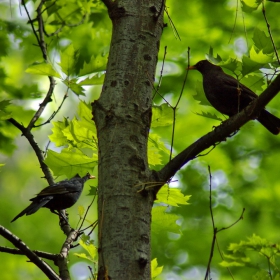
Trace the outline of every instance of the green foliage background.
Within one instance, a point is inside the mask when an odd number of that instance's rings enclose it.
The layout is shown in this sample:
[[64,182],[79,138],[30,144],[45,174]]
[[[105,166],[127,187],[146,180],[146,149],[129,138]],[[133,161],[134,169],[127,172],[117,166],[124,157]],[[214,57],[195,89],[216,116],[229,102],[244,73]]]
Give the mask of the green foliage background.
[[[57,225],[57,219],[47,210],[41,210],[33,216],[25,217],[10,225],[10,220],[27,205],[29,199],[46,186],[36,158],[28,143],[6,119],[12,117],[27,125],[49,87],[46,75],[51,74],[58,78],[53,100],[39,122],[43,123],[58,108],[66,93],[68,96],[62,108],[52,122],[34,130],[35,139],[43,150],[47,146],[49,136],[52,141],[47,161],[55,175],[60,176],[58,180],[64,179],[62,175],[70,177],[78,171],[90,168],[96,176],[96,151],[95,132],[79,109],[98,97],[101,90],[110,42],[111,24],[104,6],[98,1],[57,1],[46,17],[46,31],[51,34],[61,27],[61,17],[66,24],[59,33],[46,39],[48,44],[50,65],[45,65],[31,29],[26,23],[28,19],[22,7],[14,2],[0,2],[0,57],[0,137],[1,163],[6,164],[0,168],[0,217],[1,224],[20,237],[30,248],[57,253],[60,249],[64,237]],[[213,234],[213,230],[209,207],[209,165],[212,172],[212,196],[214,220],[218,229],[231,225],[241,216],[242,208],[246,209],[242,220],[232,227],[218,233],[219,249],[225,255],[222,259],[216,246],[211,267],[212,279],[233,279],[225,267],[230,267],[234,279],[279,279],[279,258],[278,254],[280,212],[279,208],[280,192],[279,170],[280,138],[269,133],[259,123],[250,121],[233,137],[218,145],[209,153],[195,159],[176,174],[170,187],[180,189],[183,195],[164,189],[153,212],[152,253],[159,266],[165,267],[157,279],[203,279],[209,258]],[[156,86],[160,80],[161,64],[165,56],[162,81],[159,90],[154,99],[155,106],[149,145],[149,159],[152,168],[158,169],[169,160],[168,149],[171,143],[172,127],[172,111],[161,96],[174,106],[178,100],[190,55],[190,65],[204,58],[206,53],[211,60],[221,58],[227,72],[233,75],[232,70],[240,76],[254,71],[240,81],[259,93],[268,86],[259,69],[277,65],[262,11],[261,1],[192,1],[180,1],[168,0],[166,4],[168,12],[181,39],[177,37],[166,14],[165,20],[167,24],[162,37]],[[176,112],[174,155],[220,124],[219,120],[204,117],[197,114],[216,114],[219,119],[225,119],[212,108],[200,104],[205,104],[201,96],[201,75],[192,71],[188,76],[184,92]],[[26,258],[1,253],[0,271],[2,279],[43,279],[41,272],[33,265],[26,262]],[[264,1],[265,11],[276,46],[280,45],[279,28],[279,3]],[[63,153],[82,152],[84,158],[76,157],[75,164],[65,165],[65,161],[73,163],[73,159],[61,157],[62,164],[55,166],[55,157],[63,148]],[[267,108],[279,117],[280,100],[277,96]],[[79,205],[87,206],[92,198],[87,196],[91,182],[86,185]],[[73,226],[78,220],[78,204],[69,211]],[[69,262],[74,267],[82,261],[72,254]],[[27,7],[34,12],[34,1],[28,1]],[[77,132],[82,126],[87,128],[80,136]],[[12,246],[0,238],[0,245]],[[97,216],[92,212],[89,220],[94,221]],[[74,252],[86,253],[81,247]],[[163,224],[157,223],[157,219],[164,220]],[[68,28],[67,24],[78,25]],[[84,162],[91,165],[83,167]]]

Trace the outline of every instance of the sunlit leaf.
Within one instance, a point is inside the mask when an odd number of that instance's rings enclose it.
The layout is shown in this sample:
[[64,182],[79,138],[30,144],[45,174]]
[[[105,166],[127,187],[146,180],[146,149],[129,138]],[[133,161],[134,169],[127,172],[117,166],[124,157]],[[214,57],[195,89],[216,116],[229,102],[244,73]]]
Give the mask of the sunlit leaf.
[[11,113],[6,111],[6,107],[9,106],[10,102],[10,100],[4,100],[0,101],[0,120],[5,120],[11,118],[12,114]]
[[79,244],[86,250],[89,255],[89,259],[92,259],[90,260],[95,261],[97,256],[97,249],[95,245],[94,244],[93,240],[91,240],[88,236],[84,235],[82,235],[81,240],[80,238]]
[[27,73],[46,76],[51,76],[59,78],[61,78],[59,74],[55,71],[51,64],[47,63],[35,63],[27,68],[25,72]]
[[97,157],[94,153],[92,157],[89,157],[82,153],[80,150],[76,149],[75,150],[63,149],[60,154],[54,151],[49,150],[47,154],[47,158],[45,159],[45,163],[51,168],[54,174],[58,176],[61,175],[65,175],[69,178],[73,177],[77,174],[84,174],[88,172],[92,172],[97,165]]
[[242,10],[247,13],[250,13],[254,11],[258,8],[262,1],[263,0],[241,0],[242,6]]
[[266,36],[265,32],[260,30],[257,26],[254,31],[253,40],[255,44],[255,45],[258,49],[263,51],[264,54],[268,54],[273,52],[274,51],[273,46],[271,40],[269,36]]
[[246,56],[243,56],[242,61],[242,71],[241,71],[243,76],[244,76],[248,74],[259,70],[263,65],[263,63],[259,63]]
[[74,49],[74,48],[73,44],[71,44],[65,48],[60,54],[61,58],[61,62],[59,64],[62,69],[63,72],[68,76],[74,74],[74,68],[79,51]]
[[153,279],[160,275],[162,273],[163,267],[164,266],[160,266],[160,268],[158,265],[157,258],[156,258],[152,260],[151,263],[151,278]]
[[100,75],[95,75],[90,78],[87,78],[83,80],[78,83],[80,85],[100,85],[104,83],[105,74],[104,73]]
[[175,233],[180,234],[180,228],[176,223],[179,217],[178,216],[174,214],[166,213],[166,211],[167,207],[161,206],[157,206],[152,208],[152,232],[157,233],[157,234],[161,232],[166,232],[166,231]]
[[78,208],[78,213],[81,218],[83,216],[85,212],[85,208],[83,206],[79,205]]
[[163,105],[157,106],[153,106],[152,113],[152,118],[151,127],[153,128],[163,126],[168,126],[172,125],[173,121],[173,109],[165,103],[161,104]]
[[269,54],[264,54],[262,50],[261,50],[257,52],[253,46],[250,51],[250,58],[254,61],[260,64],[265,64],[273,61],[273,53]]
[[160,190],[157,194],[157,200],[154,202],[162,202],[167,204],[171,206],[175,206],[177,207],[180,205],[178,204],[185,205],[189,204],[188,201],[190,199],[191,195],[186,195],[186,196],[182,193],[180,189],[174,188],[170,188],[166,183]]
[[154,133],[150,133],[149,135],[148,142],[148,157],[149,165],[154,166],[163,164],[162,163],[162,157],[165,155],[169,155],[170,152],[169,149],[167,149],[165,145],[160,138],[160,136]]
[[69,80],[67,79],[62,82],[69,88],[77,95],[79,96],[80,95],[85,96],[84,90],[85,91],[83,87],[77,83],[77,79],[73,79]]
[[53,134],[50,135],[49,138],[57,147],[63,146],[68,144],[67,138],[64,134],[63,131],[69,124],[68,120],[65,117],[63,122],[60,121],[52,122],[53,126],[52,130]]

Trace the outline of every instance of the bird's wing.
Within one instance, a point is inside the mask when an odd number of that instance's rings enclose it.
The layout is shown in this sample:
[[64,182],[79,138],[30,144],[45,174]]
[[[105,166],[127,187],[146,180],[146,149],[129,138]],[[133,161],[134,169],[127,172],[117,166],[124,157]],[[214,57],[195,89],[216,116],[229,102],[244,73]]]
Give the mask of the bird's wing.
[[39,196],[47,196],[51,195],[64,194],[68,193],[75,192],[79,191],[79,187],[77,190],[77,184],[75,184],[67,182],[63,182],[63,184],[58,184],[44,188],[41,192],[37,194],[37,198]]
[[26,215],[29,215],[34,213],[49,202],[49,201],[53,199],[53,196],[49,196],[39,197],[39,199],[38,196],[31,199],[29,200],[33,202],[32,203],[26,210],[25,208]]
[[258,96],[250,89],[241,83],[239,82],[233,77],[229,75],[226,75],[222,77],[223,83],[226,84],[226,85],[236,89],[237,90],[238,88],[241,89],[241,95],[242,97],[242,92],[245,93],[247,98],[251,99],[251,101],[257,98]]

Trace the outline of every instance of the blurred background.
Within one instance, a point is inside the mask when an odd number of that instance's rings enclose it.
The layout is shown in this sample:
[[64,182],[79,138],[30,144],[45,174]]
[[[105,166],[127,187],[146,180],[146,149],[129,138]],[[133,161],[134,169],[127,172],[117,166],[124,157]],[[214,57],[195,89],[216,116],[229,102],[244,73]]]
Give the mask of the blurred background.
[[[152,254],[164,271],[157,279],[185,279],[192,280],[204,278],[211,249],[213,230],[209,206],[209,177],[208,166],[211,167],[212,183],[212,203],[215,226],[219,229],[229,226],[239,219],[245,207],[244,218],[230,228],[217,234],[220,251],[227,255],[230,244],[248,240],[255,234],[266,240],[271,245],[279,243],[280,212],[279,208],[280,192],[279,170],[280,136],[272,135],[256,121],[251,121],[240,129],[237,134],[219,144],[211,151],[193,160],[178,172],[169,187],[178,188],[186,195],[191,195],[190,204],[177,207],[168,207],[168,212],[178,215],[177,223],[180,227],[181,235],[167,231],[152,233]],[[225,61],[231,58],[240,60],[249,53],[254,43],[253,39],[258,29],[268,35],[267,25],[260,6],[253,10],[255,1],[244,1],[242,10],[240,1],[224,0],[179,1],[167,0],[166,7],[169,16],[165,15],[167,27],[163,30],[156,81],[156,86],[161,79],[160,94],[155,95],[154,105],[164,104],[163,96],[173,107],[178,100],[188,64],[192,65],[205,58],[212,48],[214,57],[218,55]],[[5,121],[0,121],[0,163],[5,165],[0,168],[0,223],[24,241],[31,249],[58,253],[65,238],[58,226],[58,219],[46,208],[31,216],[25,216],[11,224],[11,220],[29,204],[29,199],[47,185],[34,152],[26,140],[15,127]],[[16,1],[0,1],[0,34],[2,42],[0,68],[0,101],[6,99],[12,100],[11,112],[13,117],[26,126],[48,90],[48,78],[41,76],[34,76],[24,71],[33,61],[42,61],[40,51],[34,46],[36,42],[23,7]],[[111,24],[104,6],[99,1],[85,2],[90,4],[90,12],[84,23],[73,28],[65,27],[59,35],[47,39],[51,60],[59,72],[60,50],[70,42],[85,55],[83,62],[90,57],[107,56],[110,42]],[[200,116],[195,113],[208,112],[227,119],[209,106],[203,106],[193,97],[202,79],[200,72],[190,71],[181,100],[177,109],[173,156],[178,153],[220,124],[220,121]],[[25,257],[1,253],[0,267],[1,279],[45,279],[43,274]],[[79,101],[83,100],[89,103],[98,98],[102,85],[84,87],[85,96],[71,93],[53,121],[63,121],[63,117],[71,119],[75,116]],[[230,268],[235,279],[267,279],[254,277],[261,270],[268,272],[267,257],[252,249],[248,266],[235,266]],[[280,4],[266,1],[265,11],[276,46],[280,44],[279,29],[280,24],[279,11]],[[42,150],[48,149],[60,151],[54,144],[49,144],[49,137],[52,133],[53,124],[51,123],[34,130],[34,137]],[[96,186],[97,182],[90,181],[86,183],[83,193],[78,203],[69,210],[71,225],[75,226],[79,220],[78,205],[88,206],[92,199],[88,194],[91,186]],[[71,254],[69,259],[73,279],[88,279],[90,274],[87,266],[93,264],[79,259]],[[42,116],[40,122],[44,122],[59,107],[67,88],[61,81],[57,80],[53,101]],[[219,264],[223,261],[216,246],[211,267],[211,279],[233,279],[227,269]],[[166,147],[171,147],[172,126],[156,128],[152,131],[160,136]],[[280,118],[280,99],[276,96],[266,108]],[[61,6],[61,16],[70,17],[71,0],[68,4],[57,1]],[[240,81],[250,87],[254,76],[261,77],[263,72],[257,71]],[[33,17],[37,3],[28,0],[27,7]],[[96,220],[96,205],[92,205],[89,221]],[[263,82],[253,89],[258,94],[268,86]],[[0,237],[0,246],[13,247],[9,242]],[[46,25],[50,33],[55,31],[55,23]],[[80,21],[77,13],[68,23]],[[275,267],[271,268],[276,274],[278,261],[275,252]],[[168,156],[163,157],[162,165],[168,161]],[[82,248],[76,248],[75,252],[83,252]],[[161,67],[165,56],[162,78]],[[57,180],[65,179],[61,176]]]

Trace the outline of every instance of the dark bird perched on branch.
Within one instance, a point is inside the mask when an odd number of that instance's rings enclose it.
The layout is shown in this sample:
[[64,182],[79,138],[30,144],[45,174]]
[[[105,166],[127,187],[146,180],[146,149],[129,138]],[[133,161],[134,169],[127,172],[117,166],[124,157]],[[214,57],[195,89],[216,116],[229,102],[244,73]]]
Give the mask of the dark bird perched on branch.
[[49,208],[51,212],[56,213],[55,210],[58,211],[63,210],[69,208],[75,204],[79,198],[83,189],[84,183],[89,179],[93,179],[96,177],[89,174],[81,178],[78,174],[73,178],[61,181],[45,188],[35,197],[31,199],[32,203],[14,218],[11,222],[16,220],[25,214],[30,215],[38,211],[42,207]]
[[[188,68],[190,70],[198,70],[203,76],[203,85],[205,94],[208,100],[213,107],[220,112],[225,115],[232,116],[238,113],[258,97],[256,94],[233,77],[223,72],[222,68],[218,66],[213,64],[206,60],[202,60],[195,65]],[[256,119],[267,129],[272,133],[276,135],[280,132],[280,119],[263,109],[260,113]]]

